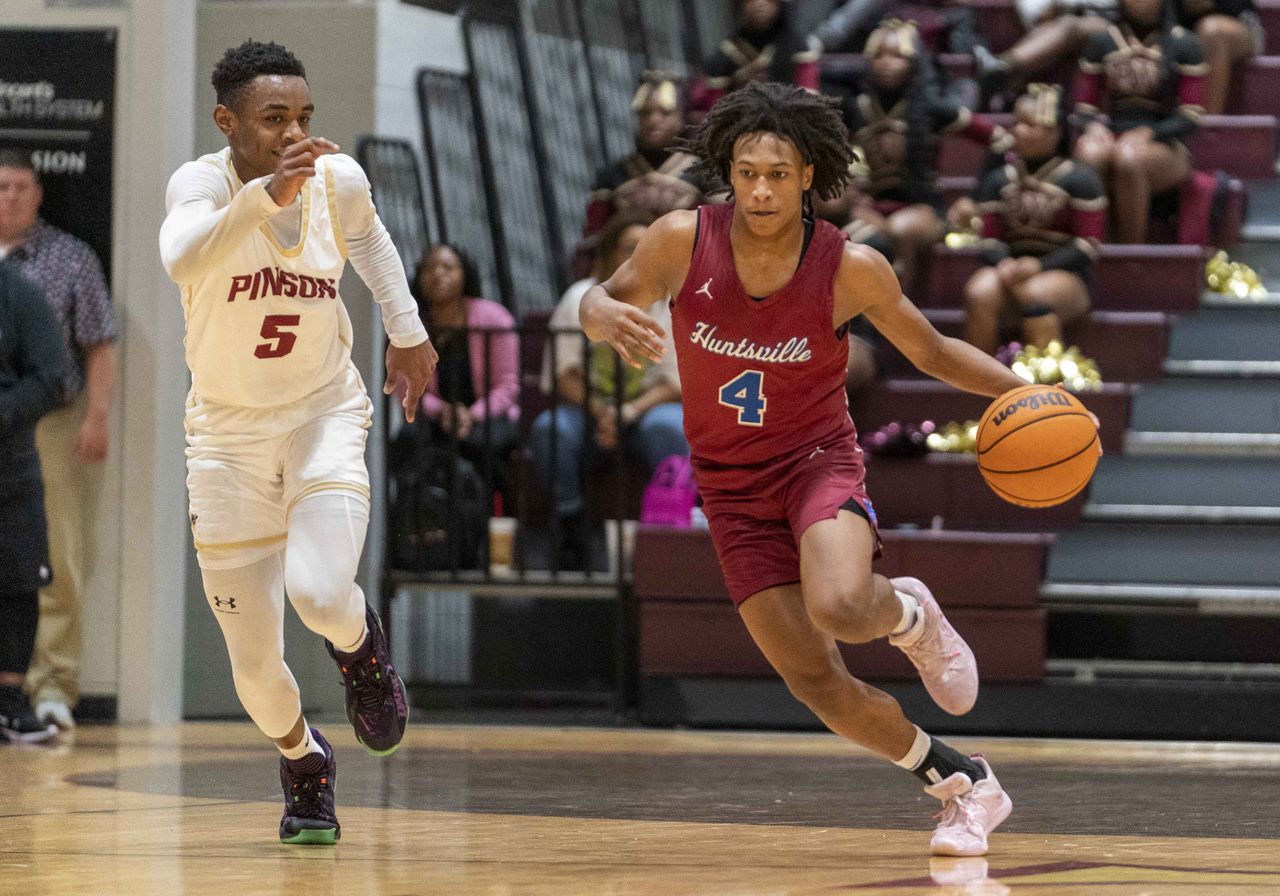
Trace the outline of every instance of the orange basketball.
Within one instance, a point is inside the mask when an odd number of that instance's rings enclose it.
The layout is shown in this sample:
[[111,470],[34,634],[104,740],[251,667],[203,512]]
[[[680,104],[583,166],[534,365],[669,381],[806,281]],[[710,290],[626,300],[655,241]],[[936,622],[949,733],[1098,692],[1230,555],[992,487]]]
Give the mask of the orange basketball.
[[995,400],[983,415],[977,431],[976,448],[980,472],[989,486],[1004,500],[1027,507],[1046,507],[1060,504],[1080,492],[1091,478],[1101,452],[1098,430],[1089,412],[1076,397],[1059,388],[1046,385],[1028,385],[1011,390]]

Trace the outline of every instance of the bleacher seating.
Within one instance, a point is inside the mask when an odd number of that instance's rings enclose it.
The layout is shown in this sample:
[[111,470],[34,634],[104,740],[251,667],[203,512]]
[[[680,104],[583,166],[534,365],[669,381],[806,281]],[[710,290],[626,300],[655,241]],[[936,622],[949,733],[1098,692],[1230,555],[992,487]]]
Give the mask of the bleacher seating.
[[[1043,535],[885,530],[884,554],[875,567],[885,576],[912,575],[926,582],[975,653],[985,681],[1037,681],[1043,676],[1045,655],[1045,610],[1040,606],[1039,587],[1045,552],[1053,536]],[[637,534],[634,558],[634,593],[638,608],[638,664],[641,677],[771,677],[775,674],[749,636],[725,590],[708,532],[698,529],[681,530],[641,526]],[[871,679],[914,679],[917,675],[900,651],[883,640],[869,644],[840,646],[853,675]]]

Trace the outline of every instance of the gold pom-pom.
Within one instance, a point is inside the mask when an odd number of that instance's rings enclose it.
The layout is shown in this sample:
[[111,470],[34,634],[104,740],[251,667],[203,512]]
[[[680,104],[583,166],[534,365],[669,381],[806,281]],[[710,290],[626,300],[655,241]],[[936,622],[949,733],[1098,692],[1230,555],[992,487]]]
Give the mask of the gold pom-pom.
[[968,420],[963,423],[951,422],[927,436],[926,443],[930,450],[941,453],[975,453],[976,447],[978,421]]
[[1057,339],[1042,349],[1036,346],[1026,346],[1016,353],[1010,365],[1014,374],[1030,383],[1054,385],[1061,383],[1069,392],[1096,391],[1102,389],[1103,379],[1095,361],[1087,357],[1075,346],[1066,349]]
[[1231,262],[1226,252],[1219,250],[1206,264],[1205,273],[1206,283],[1212,291],[1241,300],[1266,298],[1268,291],[1255,270],[1249,266],[1238,262]]

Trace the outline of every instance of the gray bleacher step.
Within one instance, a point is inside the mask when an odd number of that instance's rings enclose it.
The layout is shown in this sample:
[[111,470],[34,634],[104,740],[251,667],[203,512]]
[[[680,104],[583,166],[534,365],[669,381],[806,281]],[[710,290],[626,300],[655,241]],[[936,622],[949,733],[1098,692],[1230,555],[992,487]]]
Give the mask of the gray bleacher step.
[[1223,457],[1211,456],[1111,456],[1102,458],[1090,485],[1088,501],[1084,509],[1085,519],[1103,521],[1127,520],[1153,522],[1252,523],[1280,524],[1280,476],[1276,475],[1276,461],[1268,457]]
[[1205,376],[1280,376],[1280,307],[1246,307],[1212,308],[1176,319],[1171,329],[1165,369],[1170,375]]
[[1126,454],[1196,453],[1238,455],[1258,454],[1272,456],[1280,454],[1280,386],[1266,379],[1232,379],[1178,378],[1159,383],[1143,385],[1134,396],[1124,448]]
[[1117,606],[1172,605],[1205,612],[1274,614],[1280,612],[1280,527],[1155,524],[1089,524],[1060,534],[1049,554],[1042,595],[1048,604],[1084,604]]
[[1280,240],[1280,179],[1250,181],[1245,184],[1247,199],[1246,215],[1243,230],[1243,236],[1246,240],[1263,242]]

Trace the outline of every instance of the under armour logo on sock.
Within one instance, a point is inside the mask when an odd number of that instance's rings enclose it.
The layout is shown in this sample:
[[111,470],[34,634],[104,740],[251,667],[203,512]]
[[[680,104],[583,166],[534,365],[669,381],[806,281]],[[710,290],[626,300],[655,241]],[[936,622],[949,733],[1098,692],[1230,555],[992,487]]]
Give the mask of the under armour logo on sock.
[[215,610],[222,612],[235,611],[236,607],[236,599],[234,596],[224,599],[217,595],[212,596],[215,606]]

